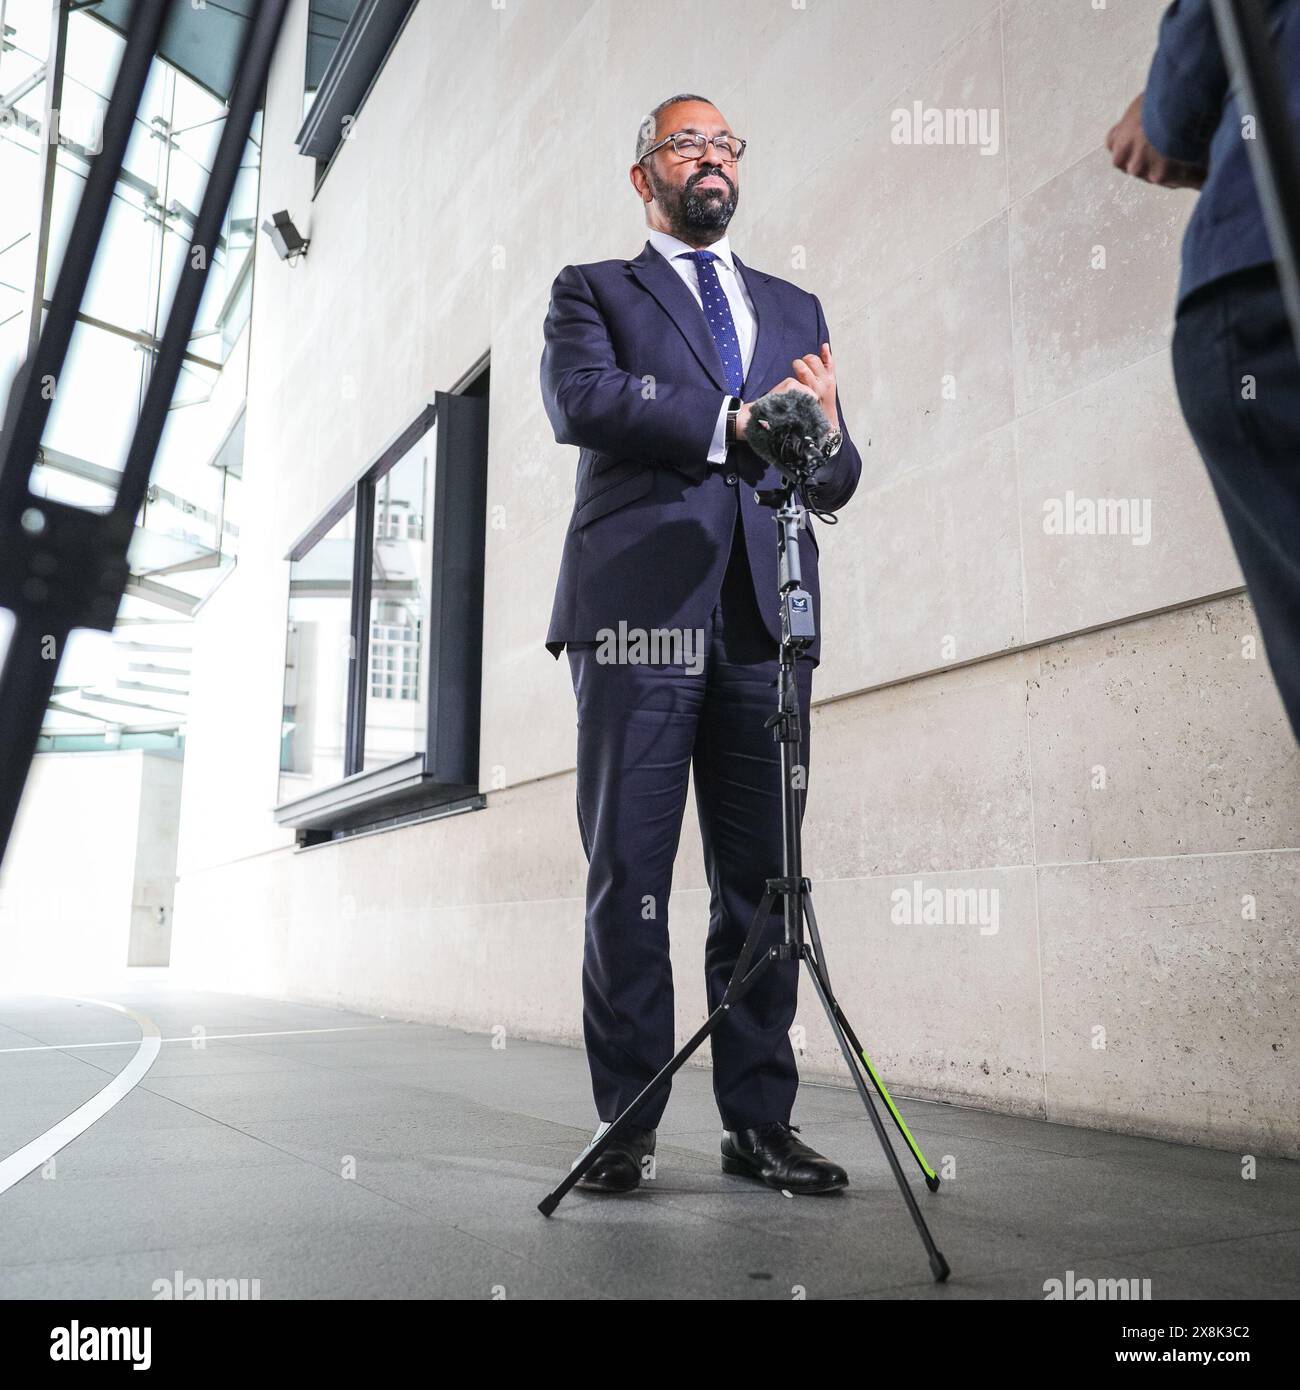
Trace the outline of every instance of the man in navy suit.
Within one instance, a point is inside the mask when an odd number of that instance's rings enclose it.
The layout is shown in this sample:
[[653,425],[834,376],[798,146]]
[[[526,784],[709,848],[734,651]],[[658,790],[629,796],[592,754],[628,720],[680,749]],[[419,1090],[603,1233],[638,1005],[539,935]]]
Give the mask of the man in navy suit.
[[[743,144],[711,101],[685,94],[662,103],[643,121],[629,178],[645,209],[650,240],[635,258],[564,267],[555,280],[544,330],[541,389],[557,442],[578,446],[575,507],[566,534],[547,645],[556,657],[566,648],[578,709],[577,808],[588,873],[583,981],[585,1038],[599,1120],[607,1127],[673,1054],[675,1021],[666,910],[691,769],[710,892],[705,984],[711,1009],[718,1004],[768,878],[780,872],[781,838],[778,748],[764,722],[774,709],[779,637],[776,526],[753,492],[780,481],[746,444],[750,402],[772,390],[815,394],[832,428],[809,499],[823,513],[843,507],[857,487],[861,460],[843,425],[825,317],[815,295],[742,264],[726,236],[737,202]],[[714,1090],[723,1124],[723,1170],[794,1192],[831,1192],[848,1184],[844,1171],[802,1142],[789,1123],[798,1080],[789,1034],[796,1006],[797,962],[780,962],[729,1013],[712,1036]],[[649,1162],[668,1093],[664,1087],[584,1176],[582,1186],[601,1191],[632,1190]],[[805,775],[814,645],[798,665]],[[816,537],[803,547],[804,585],[819,604]],[[778,908],[765,927],[775,943],[783,930]]]
[[[1232,91],[1209,0],[1175,0],[1164,13],[1147,86],[1106,138],[1115,166],[1158,187],[1202,190],[1185,235],[1173,347],[1174,372],[1182,411],[1209,472],[1253,602],[1274,674],[1295,735],[1300,738],[1300,369],[1260,202],[1255,189],[1246,141],[1253,137]],[[1300,136],[1300,0],[1266,0],[1265,13],[1286,86],[1291,124]]]

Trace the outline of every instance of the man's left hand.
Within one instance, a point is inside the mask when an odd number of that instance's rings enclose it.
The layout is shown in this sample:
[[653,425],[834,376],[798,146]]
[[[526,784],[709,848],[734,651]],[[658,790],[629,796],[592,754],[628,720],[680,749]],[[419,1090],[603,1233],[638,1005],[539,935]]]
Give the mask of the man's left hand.
[[836,380],[834,359],[828,343],[822,343],[819,355],[808,354],[793,361],[794,377],[774,388],[779,391],[789,383],[800,385],[815,395],[833,431],[840,428],[836,399]]

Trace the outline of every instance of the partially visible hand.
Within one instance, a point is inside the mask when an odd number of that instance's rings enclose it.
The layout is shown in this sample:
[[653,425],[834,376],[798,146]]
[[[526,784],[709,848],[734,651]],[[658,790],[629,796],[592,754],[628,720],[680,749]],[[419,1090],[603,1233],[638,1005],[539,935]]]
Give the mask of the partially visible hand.
[[1198,189],[1204,184],[1207,169],[1163,156],[1148,140],[1143,129],[1141,117],[1143,94],[1139,93],[1107,135],[1105,142],[1115,167],[1128,175],[1167,189],[1191,188]]
[[809,390],[816,396],[832,430],[839,428],[839,423],[836,398],[836,379],[834,359],[828,343],[822,343],[819,355],[809,354],[792,362],[797,384]]
[[[832,431],[840,428],[836,399],[835,367],[829,344],[823,342],[820,355],[809,354],[792,362],[796,375],[784,379],[771,389],[770,395],[793,391],[802,391],[816,398]],[[738,439],[745,440],[751,425],[751,404],[742,402],[736,418],[736,434]]]

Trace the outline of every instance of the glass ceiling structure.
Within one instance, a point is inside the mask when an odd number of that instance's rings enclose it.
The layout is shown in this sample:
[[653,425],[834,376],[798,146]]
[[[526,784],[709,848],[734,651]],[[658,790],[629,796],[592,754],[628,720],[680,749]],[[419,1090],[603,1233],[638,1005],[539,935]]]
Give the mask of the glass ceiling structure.
[[[245,154],[128,556],[131,576],[113,633],[76,630],[69,642],[43,728],[42,749],[178,745],[183,737],[188,692],[193,615],[232,569],[236,552],[261,133],[259,117]],[[32,492],[91,510],[108,511],[145,392],[219,136],[252,0],[207,0],[203,7],[175,3],[146,89],[32,478]],[[32,348],[56,281],[73,216],[95,151],[121,53],[131,0],[0,0],[0,407],[18,368]]]

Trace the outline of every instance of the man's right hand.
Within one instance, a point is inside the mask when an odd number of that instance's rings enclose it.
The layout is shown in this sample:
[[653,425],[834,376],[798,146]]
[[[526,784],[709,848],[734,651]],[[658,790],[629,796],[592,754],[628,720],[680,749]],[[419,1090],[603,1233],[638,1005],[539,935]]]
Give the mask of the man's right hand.
[[1166,157],[1157,150],[1146,137],[1141,118],[1143,94],[1139,93],[1106,136],[1106,147],[1111,153],[1114,166],[1128,175],[1167,189],[1191,188],[1198,189],[1204,184],[1207,169]]

